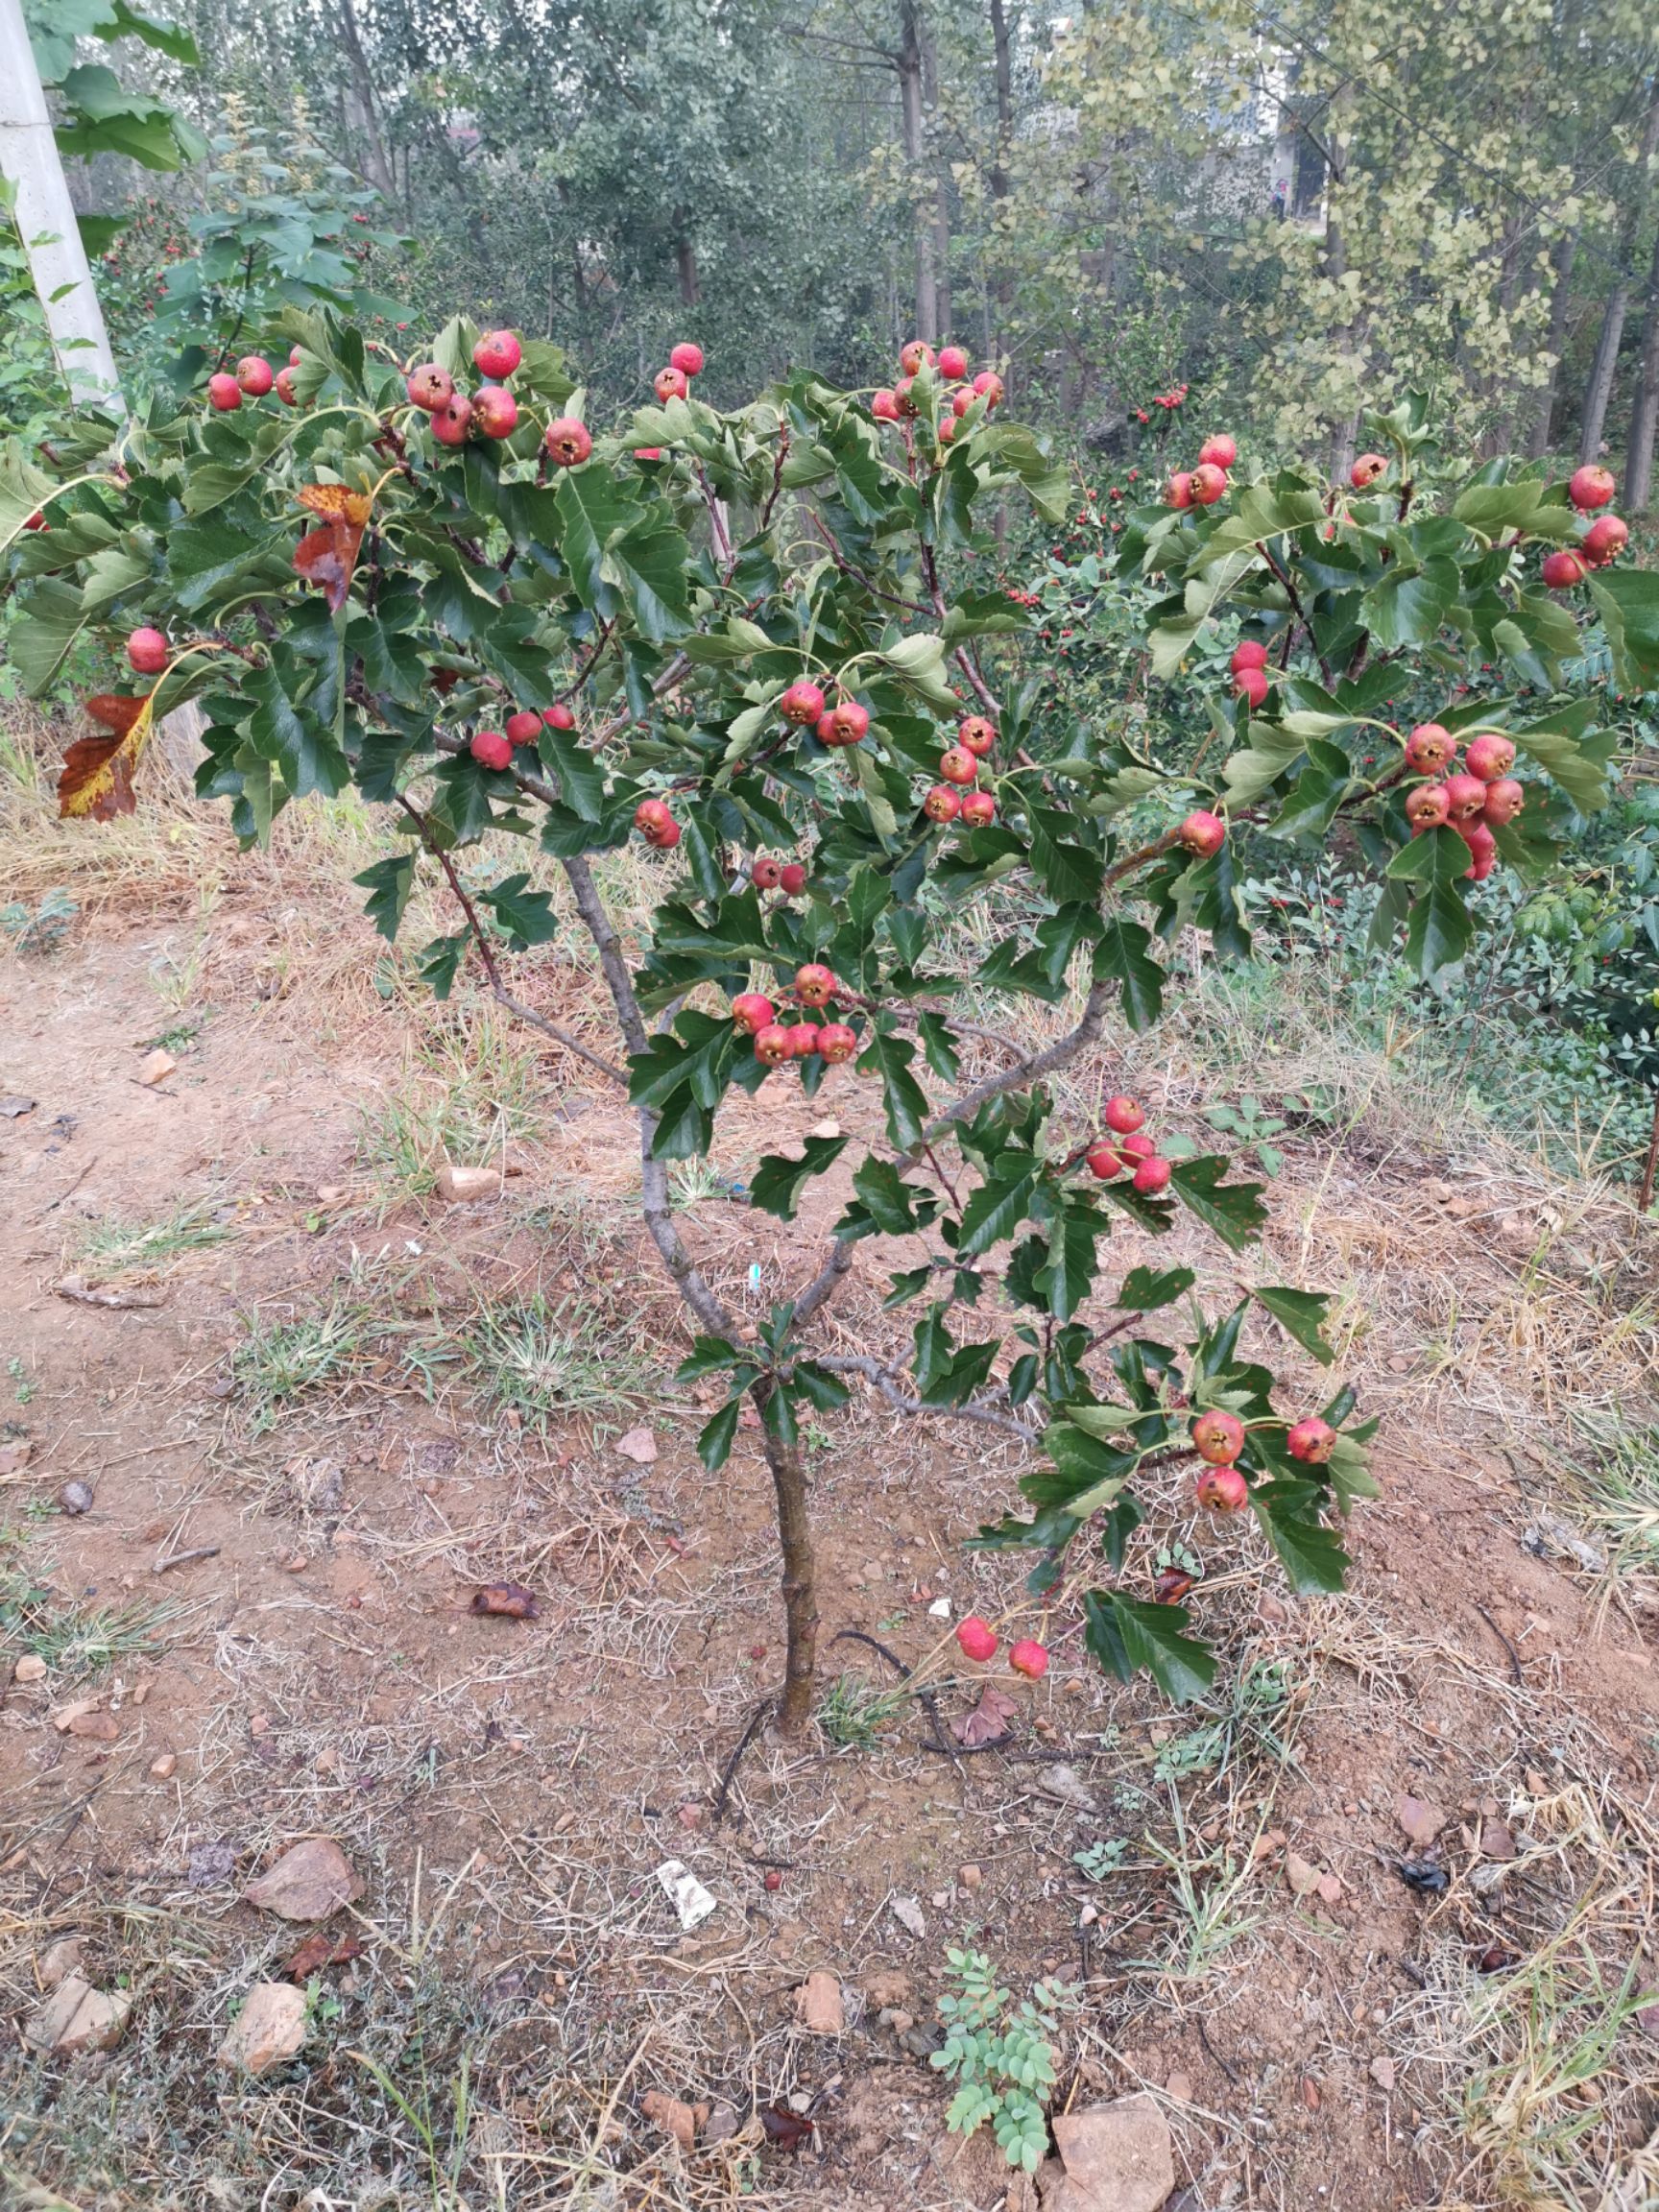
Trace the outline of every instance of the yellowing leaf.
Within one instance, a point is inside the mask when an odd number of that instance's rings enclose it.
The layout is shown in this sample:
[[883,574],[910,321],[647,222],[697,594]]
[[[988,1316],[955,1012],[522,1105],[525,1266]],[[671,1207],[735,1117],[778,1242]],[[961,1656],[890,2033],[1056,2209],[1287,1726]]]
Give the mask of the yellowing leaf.
[[154,694],[140,696],[100,695],[87,700],[85,711],[108,734],[91,734],[76,739],[66,749],[58,787],[60,818],[106,820],[136,811],[132,773],[152,730]]

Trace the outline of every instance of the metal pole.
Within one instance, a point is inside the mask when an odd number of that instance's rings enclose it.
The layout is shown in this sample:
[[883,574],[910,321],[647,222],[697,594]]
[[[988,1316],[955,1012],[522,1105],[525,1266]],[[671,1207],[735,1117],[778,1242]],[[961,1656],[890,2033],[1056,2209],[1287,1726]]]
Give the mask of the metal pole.
[[100,401],[121,407],[118,376],[58,149],[46,101],[19,0],[0,0],[0,172],[14,190],[14,216],[57,359],[75,405]]

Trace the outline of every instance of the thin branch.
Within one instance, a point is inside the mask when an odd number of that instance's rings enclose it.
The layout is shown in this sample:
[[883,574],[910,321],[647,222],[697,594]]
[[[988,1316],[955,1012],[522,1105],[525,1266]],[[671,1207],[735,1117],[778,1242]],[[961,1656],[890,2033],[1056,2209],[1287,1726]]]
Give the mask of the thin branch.
[[1020,1421],[1014,1415],[978,1401],[951,1407],[931,1407],[901,1390],[895,1371],[869,1356],[812,1354],[813,1363],[833,1372],[857,1374],[872,1382],[896,1409],[910,1416],[927,1414],[941,1419],[958,1417],[1007,1431],[1026,1443],[1036,1443],[1041,1431]]

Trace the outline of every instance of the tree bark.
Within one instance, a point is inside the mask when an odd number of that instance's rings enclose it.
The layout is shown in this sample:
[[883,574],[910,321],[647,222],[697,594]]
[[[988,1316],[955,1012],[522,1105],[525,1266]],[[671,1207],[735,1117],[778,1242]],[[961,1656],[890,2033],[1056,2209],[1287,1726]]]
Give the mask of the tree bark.
[[676,241],[676,258],[681,303],[688,308],[698,306],[700,300],[699,273],[695,246],[688,237],[683,236]]
[[1013,130],[1011,40],[1003,0],[989,0],[993,46],[997,122],[997,135],[990,174],[991,191],[996,198],[1005,198],[1010,190],[1009,159]]
[[900,88],[902,138],[909,187],[913,196],[913,219],[915,249],[915,335],[932,343],[939,336],[934,222],[921,196],[925,151],[922,13],[919,0],[901,0],[901,39],[896,60]]
[[1571,298],[1571,279],[1576,252],[1578,234],[1575,228],[1565,235],[1557,245],[1554,260],[1554,282],[1546,348],[1551,360],[1547,383],[1539,396],[1527,449],[1529,458],[1541,458],[1550,451],[1562,356],[1565,349]]
[[[812,1546],[805,1463],[799,1444],[788,1445],[763,1426],[762,1448],[774,1484],[777,1527],[782,1557],[781,1594],[784,1605],[786,1639],[783,1686],[779,1710],[779,1725],[785,1735],[798,1734],[811,1715],[818,1620],[815,1592],[815,1563]],[[766,1407],[773,1385],[764,1378],[752,1385],[751,1395],[764,1424]]]
[[1659,147],[1659,79],[1656,75],[1645,121],[1632,188],[1624,204],[1618,253],[1618,273],[1607,298],[1586,390],[1578,450],[1580,465],[1599,460],[1631,292],[1631,264],[1647,215],[1653,157]]
[[397,204],[396,183],[379,125],[373,78],[350,0],[337,0],[337,18],[356,102],[362,113],[364,130],[365,174],[390,206]]
[[1651,495],[1656,430],[1659,430],[1659,237],[1655,238],[1648,276],[1645,320],[1627,445],[1623,495],[1628,514],[1640,514],[1647,509]]

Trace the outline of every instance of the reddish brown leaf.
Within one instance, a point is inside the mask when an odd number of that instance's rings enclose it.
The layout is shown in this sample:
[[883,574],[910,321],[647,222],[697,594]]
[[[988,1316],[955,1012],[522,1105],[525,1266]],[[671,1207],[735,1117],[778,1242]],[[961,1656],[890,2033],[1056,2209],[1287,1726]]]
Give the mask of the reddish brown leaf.
[[482,1586],[473,1596],[469,1610],[473,1615],[501,1617],[532,1621],[539,1618],[540,1604],[536,1596],[522,1585],[508,1582]]
[[356,1936],[345,1936],[333,1938],[319,1930],[303,1940],[280,1970],[286,1978],[302,1983],[328,1966],[345,1963],[362,1955],[366,1947]]
[[323,588],[331,611],[338,612],[348,597],[361,541],[372,509],[372,499],[342,485],[310,485],[300,490],[299,502],[321,518],[319,525],[302,536],[293,555],[294,567],[302,578]]
[[761,2108],[759,2115],[767,2143],[785,2150],[796,2150],[812,2135],[812,2121],[783,2105],[775,2104]]
[[149,695],[99,695],[85,701],[85,713],[106,733],[79,736],[65,750],[58,789],[60,818],[107,820],[135,811],[132,773],[150,733],[152,699]]
[[965,1745],[971,1747],[998,1740],[1010,1732],[1009,1724],[1019,1711],[1018,1703],[993,1685],[986,1684],[974,1709],[950,1722],[952,1734]]
[[1174,1567],[1166,1567],[1157,1575],[1154,1586],[1154,1599],[1160,1603],[1172,1603],[1181,1601],[1194,1586],[1197,1578],[1194,1575]]

